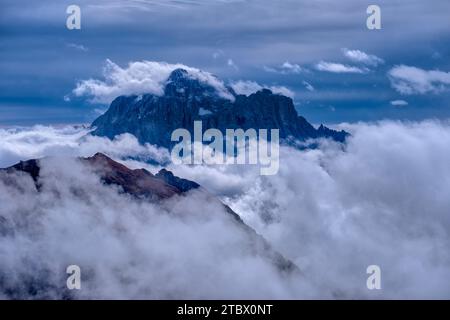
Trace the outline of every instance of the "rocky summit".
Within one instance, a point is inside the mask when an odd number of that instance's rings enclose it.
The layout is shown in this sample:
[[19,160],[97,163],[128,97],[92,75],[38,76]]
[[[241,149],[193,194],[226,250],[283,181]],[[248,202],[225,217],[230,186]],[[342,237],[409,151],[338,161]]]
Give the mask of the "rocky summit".
[[336,131],[321,125],[317,130],[303,117],[298,115],[291,98],[263,89],[248,96],[235,93],[232,88],[228,88],[229,96],[218,93],[215,87],[192,76],[185,69],[176,69],[170,75],[166,82],[163,95],[159,96],[151,94],[120,96],[114,99],[106,113],[97,118],[92,124],[93,129],[92,134],[112,138],[123,133],[133,134],[142,143],[148,143],[171,149],[174,143],[171,139],[171,134],[175,129],[182,128],[186,129],[193,133],[194,121],[202,121],[204,129],[215,128],[223,132],[227,129],[279,129],[280,139],[285,142],[318,138],[329,138],[342,143],[348,134],[344,131]]

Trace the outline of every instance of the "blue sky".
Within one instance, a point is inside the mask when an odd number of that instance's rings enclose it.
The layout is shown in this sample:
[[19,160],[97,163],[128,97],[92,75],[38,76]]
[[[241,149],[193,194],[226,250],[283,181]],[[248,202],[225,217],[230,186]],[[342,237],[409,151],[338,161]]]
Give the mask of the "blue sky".
[[[354,0],[340,1],[325,0],[313,1],[245,1],[236,0],[208,1],[204,0],[152,1],[49,1],[45,0],[32,2],[1,0],[0,25],[0,125],[28,125],[33,124],[88,123],[107,108],[107,104],[93,103],[85,96],[74,96],[73,91],[79,82],[88,79],[103,79],[102,70],[107,58],[125,70],[129,62],[146,60],[179,63],[211,72],[227,82],[250,81],[267,86],[284,87],[291,91],[297,110],[314,124],[395,119],[421,120],[427,118],[450,118],[450,4],[449,0],[369,1]],[[368,30],[366,26],[366,9],[369,4],[380,5],[382,30]],[[81,30],[68,30],[65,25],[67,16],[66,9],[72,3],[81,7]]]

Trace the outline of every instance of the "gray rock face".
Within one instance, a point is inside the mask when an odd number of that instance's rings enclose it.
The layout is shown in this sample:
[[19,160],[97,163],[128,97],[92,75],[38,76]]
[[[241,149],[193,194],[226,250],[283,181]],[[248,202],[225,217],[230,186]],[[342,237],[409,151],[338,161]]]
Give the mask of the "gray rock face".
[[164,147],[171,148],[174,144],[171,140],[171,133],[178,128],[183,128],[188,130],[193,134],[194,121],[202,121],[203,129],[216,128],[225,133],[225,129],[279,129],[280,138],[287,140],[291,139],[304,141],[309,138],[315,138],[324,137],[343,142],[348,134],[343,131],[338,132],[322,126],[317,130],[304,118],[298,115],[290,98],[277,94],[273,94],[269,89],[264,89],[248,96],[236,94],[230,87],[229,92],[235,97],[234,101],[222,98],[217,93],[215,88],[190,77],[187,71],[182,69],[176,69],[171,74],[167,81],[163,97],[150,94],[139,96],[119,96],[111,104],[107,112],[95,120],[92,125],[95,129],[92,134],[112,138],[121,133],[131,133],[142,143],[149,143]]

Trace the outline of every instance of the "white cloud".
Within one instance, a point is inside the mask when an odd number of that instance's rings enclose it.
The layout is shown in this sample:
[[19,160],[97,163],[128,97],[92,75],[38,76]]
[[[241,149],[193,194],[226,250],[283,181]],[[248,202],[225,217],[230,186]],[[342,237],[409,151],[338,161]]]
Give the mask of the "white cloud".
[[278,71],[276,68],[267,66],[263,66],[264,71],[269,72],[277,73]]
[[69,48],[71,48],[81,51],[86,52],[90,50],[86,47],[80,44],[70,43],[69,42],[66,46]]
[[[450,288],[444,280],[450,278],[450,217],[449,213],[450,165],[450,124],[431,121],[406,123],[388,121],[371,124],[340,125],[352,133],[345,149],[331,141],[323,141],[314,150],[298,150],[286,147],[280,148],[280,170],[276,176],[260,176],[258,168],[251,166],[168,166],[177,175],[194,180],[223,199],[278,250],[299,265],[304,275],[302,279],[284,279],[262,262],[245,253],[245,236],[220,218],[220,211],[199,195],[173,202],[165,208],[142,204],[112,192],[71,162],[47,163],[45,177],[48,187],[40,198],[24,180],[20,194],[11,185],[1,185],[0,192],[1,213],[22,226],[18,231],[21,236],[0,238],[1,270],[10,270],[12,274],[36,274],[40,266],[48,267],[56,275],[67,260],[77,261],[94,275],[81,292],[81,297],[126,298],[136,297],[225,298],[388,298],[450,298]],[[90,140],[83,137],[86,129],[35,127],[30,129],[0,131],[0,167],[38,155],[69,155],[93,153],[98,149],[110,154],[143,156],[149,151],[126,136],[124,141]],[[381,267],[383,290],[366,290],[366,266],[376,264]],[[127,164],[136,168],[145,167],[155,171],[149,164],[128,159]],[[78,188],[89,201],[80,201]],[[27,232],[34,236],[31,242]],[[302,287],[307,280],[309,288]]]
[[335,73],[363,73],[368,72],[368,68],[361,68],[338,63],[334,63],[330,62],[321,61],[315,65],[315,68],[320,71],[323,71]]
[[384,60],[374,55],[368,54],[362,51],[358,50],[350,50],[345,48],[343,49],[342,50],[345,57],[346,57],[350,60],[356,63],[360,63],[375,67],[379,65],[384,63]]
[[285,71],[287,73],[299,73],[303,71],[303,69],[300,65],[296,64],[291,64],[290,62],[286,61],[281,65],[281,69]]
[[397,106],[404,106],[408,105],[408,102],[404,100],[394,100],[390,102],[392,104],[390,105]]
[[222,56],[224,56],[224,54],[223,50],[216,50],[218,51],[214,51],[212,55],[213,59],[217,59]]
[[[74,160],[61,157],[46,159],[41,162],[40,182],[42,187],[38,193],[31,178],[18,175],[15,179],[21,185],[9,184],[0,178],[0,200],[2,204],[0,226],[1,277],[0,298],[30,299],[62,299],[67,297],[85,299],[207,299],[269,298],[276,299],[310,296],[308,285],[299,275],[282,275],[263,255],[263,250],[255,247],[253,235],[236,223],[220,203],[202,192],[194,191],[185,197],[176,197],[161,203],[153,204],[119,193],[117,187],[103,185],[98,176],[89,168]],[[67,280],[66,267],[73,264],[80,266],[82,274],[82,290],[69,291],[63,289]],[[5,236],[3,232],[13,232],[14,236]]]
[[264,70],[268,72],[278,73],[283,74],[298,74],[305,71],[301,66],[297,64],[293,64],[288,61],[285,61],[281,66],[277,67],[272,67],[264,66]]
[[77,96],[86,96],[91,97],[91,102],[108,104],[115,98],[120,95],[143,94],[148,93],[156,95],[163,95],[165,84],[171,72],[176,69],[181,68],[187,70],[190,76],[215,88],[220,96],[227,99],[233,100],[234,98],[228,91],[222,81],[221,81],[213,75],[207,72],[181,64],[171,64],[164,62],[144,61],[134,62],[130,62],[126,68],[122,68],[107,58],[103,71],[104,80],[92,79],[84,80],[79,82],[73,92]]
[[237,65],[236,65],[232,59],[228,59],[227,61],[227,65],[232,68],[236,70],[238,70],[239,69]]
[[162,149],[148,144],[140,145],[135,137],[130,134],[123,134],[118,136],[112,141],[106,138],[94,136],[88,134],[90,130],[81,126],[52,127],[44,126],[35,126],[31,128],[17,129],[4,129],[0,128],[0,168],[10,166],[20,161],[35,158],[40,158],[46,156],[90,156],[97,152],[103,152],[114,158],[131,157],[146,159],[154,158],[161,162],[169,161],[170,155],[166,149]]
[[446,72],[437,70],[426,70],[411,66],[401,65],[393,67],[388,73],[388,76],[391,82],[392,87],[400,93],[407,95],[416,94],[437,93],[445,91],[450,89],[450,72]]
[[360,50],[350,50],[343,47],[342,51],[345,57],[352,61],[352,62],[357,63],[360,65],[365,65],[365,66],[354,66],[340,63],[321,61],[314,66],[316,70],[334,73],[366,73],[370,71],[366,66],[376,67],[380,64],[384,63],[384,60],[374,55],[368,54]]
[[234,91],[238,94],[249,95],[256,92],[261,90],[264,88],[270,89],[274,93],[283,95],[292,98],[295,96],[294,92],[287,88],[283,86],[271,86],[261,85],[256,82],[252,81],[248,81],[238,80],[240,81],[232,82],[230,85]]
[[288,88],[284,86],[270,86],[268,87],[273,93],[278,94],[280,94],[291,98],[293,99],[295,95],[295,93],[291,90]]
[[305,81],[302,82],[302,83],[308,91],[315,91],[315,89],[309,82]]
[[263,89],[263,87],[257,83],[253,81],[246,81],[240,80],[230,84],[230,85],[234,91],[238,94],[249,95]]
[[[403,124],[399,122],[384,122],[376,124],[359,124],[346,127],[353,134],[345,150],[332,144],[322,144],[318,149],[302,152],[286,148],[281,149],[279,174],[272,177],[260,177],[244,171],[236,175],[240,177],[242,193],[238,191],[227,198],[231,207],[242,214],[245,220],[287,256],[295,261],[309,278],[338,293],[337,297],[381,298],[437,298],[450,297],[450,288],[441,281],[450,277],[450,253],[447,249],[450,244],[450,199],[447,195],[450,185],[450,148],[450,123],[427,122]],[[365,268],[373,263],[381,266],[383,277],[383,291],[368,291],[365,286]],[[205,177],[203,185],[209,187]]]

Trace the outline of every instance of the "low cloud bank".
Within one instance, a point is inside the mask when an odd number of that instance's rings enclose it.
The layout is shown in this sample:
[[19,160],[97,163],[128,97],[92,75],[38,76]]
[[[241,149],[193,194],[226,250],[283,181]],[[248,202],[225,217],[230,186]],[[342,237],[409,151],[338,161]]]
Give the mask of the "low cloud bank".
[[[308,294],[307,281],[302,281],[299,275],[285,276],[273,265],[252,250],[252,238],[224,209],[220,204],[212,202],[203,194],[195,191],[186,197],[176,197],[163,204],[153,204],[119,193],[116,187],[103,185],[98,177],[80,163],[72,159],[51,158],[41,162],[41,191],[37,192],[31,177],[18,174],[14,184],[0,178],[0,255],[0,298],[41,298],[50,299],[73,298],[153,299],[246,298],[291,298]],[[68,265],[78,265],[81,269],[81,290],[71,291],[65,288],[68,275],[65,271]]]
[[[33,272],[34,266],[56,262],[52,270],[60,270],[63,262],[79,259],[96,274],[90,293],[96,296],[130,297],[147,295],[151,297],[174,297],[297,298],[308,297],[331,298],[450,298],[450,289],[446,281],[450,276],[450,196],[450,123],[427,121],[417,123],[387,122],[341,125],[353,134],[344,149],[334,142],[322,141],[317,149],[302,151],[286,147],[280,149],[280,172],[274,176],[260,176],[258,168],[241,165],[231,166],[168,166],[177,175],[194,180],[223,199],[250,225],[267,239],[275,248],[297,264],[303,271],[305,280],[285,279],[264,263],[243,253],[244,238],[220,218],[220,214],[208,216],[212,212],[221,212],[195,194],[164,209],[139,203],[113,192],[75,166],[70,173],[53,174],[47,169],[47,178],[64,197],[52,199],[50,189],[41,196],[35,195],[29,185],[20,193],[14,191],[12,186],[1,185],[1,213],[14,217],[18,229],[21,222],[28,221],[28,227],[17,231],[14,237],[0,237],[1,269],[15,271],[19,282],[20,272]],[[162,152],[154,147],[130,143],[134,138],[127,135],[112,141],[97,137],[81,138],[82,130],[35,127],[29,130],[0,132],[0,163],[4,166],[31,156],[61,153],[72,155],[102,151],[119,157],[128,153]],[[383,289],[370,291],[366,287],[366,267],[373,264],[381,266]],[[71,194],[74,184],[86,189],[87,201],[81,202]],[[153,166],[128,159],[125,163],[133,167],[145,167],[154,172]]]
[[107,154],[111,157],[116,159],[125,158],[137,158],[145,160],[156,160],[157,162],[164,163],[170,160],[170,153],[165,149],[148,144],[140,145],[137,139],[132,134],[123,134],[117,137],[112,141],[106,138],[89,135],[90,130],[86,128],[69,126],[62,127],[40,126],[35,126],[30,128],[20,128],[0,129],[0,168],[10,166],[20,161],[51,156],[80,156],[84,157],[91,156],[97,152],[101,152]]
[[[229,203],[237,211],[245,214],[244,219],[262,233],[277,248],[303,268],[307,277],[332,288],[348,297],[423,298],[450,298],[450,288],[444,282],[450,275],[450,226],[450,199],[447,195],[450,188],[450,131],[448,124],[425,122],[418,124],[404,124],[392,122],[378,124],[360,124],[347,127],[353,134],[345,151],[331,144],[324,144],[319,149],[303,152],[287,149],[282,150],[279,176],[257,178],[254,185],[247,184],[247,192],[229,198]],[[366,267],[373,264],[380,265],[382,272],[382,291],[369,292],[365,287]]]

